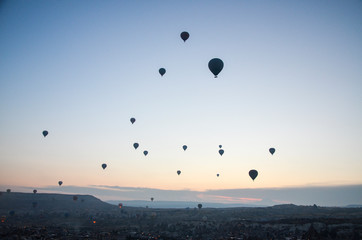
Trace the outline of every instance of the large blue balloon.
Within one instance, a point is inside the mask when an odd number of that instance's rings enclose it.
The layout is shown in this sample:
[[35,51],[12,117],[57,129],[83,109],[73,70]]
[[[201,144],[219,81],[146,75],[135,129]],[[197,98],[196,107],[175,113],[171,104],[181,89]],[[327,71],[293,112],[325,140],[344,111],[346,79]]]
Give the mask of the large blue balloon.
[[103,163],[102,166],[102,167],[104,170],[107,166],[107,164]]
[[133,145],[136,150],[139,146],[139,144],[138,143],[134,143]]
[[219,153],[221,156],[224,154],[224,150],[222,149],[221,150],[220,148]]
[[45,129],[42,133],[45,138],[48,134],[48,131],[46,130]]
[[249,171],[249,175],[252,179],[254,182],[255,178],[259,175],[258,174],[257,170],[253,170],[255,169]]
[[211,72],[214,74],[215,78],[217,78],[217,75],[220,73],[223,68],[224,64],[222,60],[218,58],[214,58],[209,61],[208,66]]
[[183,150],[186,151],[187,147],[186,145],[183,145]]

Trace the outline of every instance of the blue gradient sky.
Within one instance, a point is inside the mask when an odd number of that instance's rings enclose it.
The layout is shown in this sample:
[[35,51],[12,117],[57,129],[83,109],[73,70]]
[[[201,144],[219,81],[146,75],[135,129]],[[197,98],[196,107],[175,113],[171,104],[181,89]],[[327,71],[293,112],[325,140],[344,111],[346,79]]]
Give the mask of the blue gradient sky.
[[[36,187],[52,186],[62,179],[65,185],[79,186],[102,185],[173,190],[189,189],[194,190],[252,188],[276,188],[317,185],[324,186],[362,184],[362,95],[362,1],[125,1],[1,1],[0,9],[0,181],[2,185]],[[215,80],[207,67],[208,60],[215,57],[221,58],[226,66]],[[248,176],[249,169],[258,169],[259,175],[254,183]],[[178,36],[183,31],[190,32],[190,38],[185,44]],[[166,68],[166,74],[161,78],[157,72],[160,67]],[[226,152],[221,158],[218,153],[219,143]],[[50,134],[44,139],[40,133],[46,128]],[[276,152],[272,157],[268,151],[269,147],[276,147]],[[136,152],[132,146],[135,141],[141,144]],[[132,117],[138,119],[133,126],[128,120]],[[109,164],[105,172],[101,168],[102,163]],[[147,158],[142,155],[143,149],[149,151]],[[182,149],[183,144],[189,145],[186,153]],[[179,177],[175,172],[179,169],[183,172]]]

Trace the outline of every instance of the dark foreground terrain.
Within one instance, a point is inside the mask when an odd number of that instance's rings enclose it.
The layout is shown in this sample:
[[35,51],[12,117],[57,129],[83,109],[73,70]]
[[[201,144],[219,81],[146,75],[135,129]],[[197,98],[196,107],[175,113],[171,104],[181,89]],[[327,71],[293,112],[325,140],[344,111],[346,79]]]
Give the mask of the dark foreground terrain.
[[101,201],[93,196],[83,195],[43,194],[9,193],[2,192],[0,196],[0,213],[1,217],[0,230],[0,239],[349,239],[353,240],[362,239],[362,208],[339,208],[308,206],[282,205],[270,207],[250,208],[228,208],[220,209],[208,208],[164,209],[124,207],[120,208]]

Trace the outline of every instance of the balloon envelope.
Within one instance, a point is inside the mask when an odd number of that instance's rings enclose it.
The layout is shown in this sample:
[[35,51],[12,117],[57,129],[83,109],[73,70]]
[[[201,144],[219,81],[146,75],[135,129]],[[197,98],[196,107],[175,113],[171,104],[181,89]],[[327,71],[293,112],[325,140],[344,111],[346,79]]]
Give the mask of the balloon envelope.
[[253,170],[255,169],[249,171],[249,175],[252,179],[254,182],[255,178],[259,175],[258,174],[257,170]]
[[42,133],[45,138],[48,134],[48,131],[44,130]]
[[133,146],[136,150],[139,146],[139,144],[138,143],[134,143]]
[[184,31],[184,33],[183,31],[180,35],[184,42],[188,39],[190,35],[189,34],[189,33]]
[[188,148],[187,147],[186,145],[182,145],[184,146],[182,147],[184,151]]
[[177,174],[180,175],[181,173],[180,169],[179,171],[178,169]]
[[37,192],[36,188],[35,190],[34,188],[33,193],[36,194]]
[[135,118],[131,118],[130,121],[132,124],[137,120]]
[[224,154],[224,150],[222,149],[221,150],[220,148],[219,153],[221,156]]
[[219,174],[217,174],[217,177],[219,177]]
[[145,151],[143,152],[146,157],[148,153],[148,152],[149,151]]
[[275,148],[270,148],[269,151],[272,155],[275,153]]
[[208,66],[211,72],[214,74],[215,78],[217,78],[217,75],[220,73],[223,68],[224,64],[222,60],[218,58],[214,58],[209,61]]
[[163,68],[161,68],[160,67],[159,72],[162,77],[166,72],[167,71]]
[[107,164],[103,163],[102,166],[102,167],[104,170],[107,166]]
[[151,201],[155,200],[153,199],[155,198],[151,197]]
[[219,145],[219,148],[222,148],[222,145]]
[[73,196],[73,200],[76,201],[78,200],[78,197],[77,196]]
[[60,186],[64,183],[61,181],[58,182],[59,186]]

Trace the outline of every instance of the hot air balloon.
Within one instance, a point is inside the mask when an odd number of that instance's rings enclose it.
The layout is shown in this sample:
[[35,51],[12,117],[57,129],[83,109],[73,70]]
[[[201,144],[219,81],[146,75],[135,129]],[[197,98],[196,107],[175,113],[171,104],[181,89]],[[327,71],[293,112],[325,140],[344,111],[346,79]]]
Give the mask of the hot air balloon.
[[224,150],[222,149],[221,150],[220,148],[219,153],[221,156],[224,154]]
[[133,125],[136,120],[135,118],[131,118],[130,121]]
[[146,157],[148,153],[148,151],[145,151],[143,153]]
[[184,33],[183,31],[180,35],[183,41],[185,42],[189,37],[189,33],[184,31]]
[[139,146],[139,144],[138,143],[134,143],[133,146],[136,150]]
[[154,198],[152,197],[150,198],[153,203]]
[[11,189],[7,189],[6,192],[9,193],[11,192]]
[[101,165],[104,170],[107,166],[108,165],[104,163]]
[[254,170],[250,170],[249,172],[249,176],[252,178],[253,182],[258,175],[258,171],[253,169]]
[[198,204],[198,208],[201,209],[202,208],[202,204]]
[[165,68],[160,68],[159,71],[160,75],[163,76],[166,72]]
[[123,206],[122,202],[121,204],[120,202],[118,205],[119,208],[122,208]]
[[33,193],[36,194],[37,192],[36,188],[35,190],[34,188]]
[[73,196],[73,200],[76,201],[78,200],[78,197],[77,196]]
[[275,148],[270,148],[269,151],[272,155],[275,153]]
[[48,134],[48,131],[46,130],[45,129],[42,133],[45,138]]
[[61,181],[58,182],[59,186],[60,186],[64,183]]
[[180,169],[179,171],[178,169],[177,174],[180,175],[181,173]]
[[218,58],[214,58],[209,61],[208,66],[211,72],[214,74],[215,78],[217,78],[217,75],[220,73],[223,68],[224,64],[222,60]]
[[217,173],[217,177],[219,177],[219,173]]
[[182,145],[184,146],[182,147],[185,152],[187,148],[187,146],[186,145]]
[[219,145],[219,148],[222,148],[222,145]]

